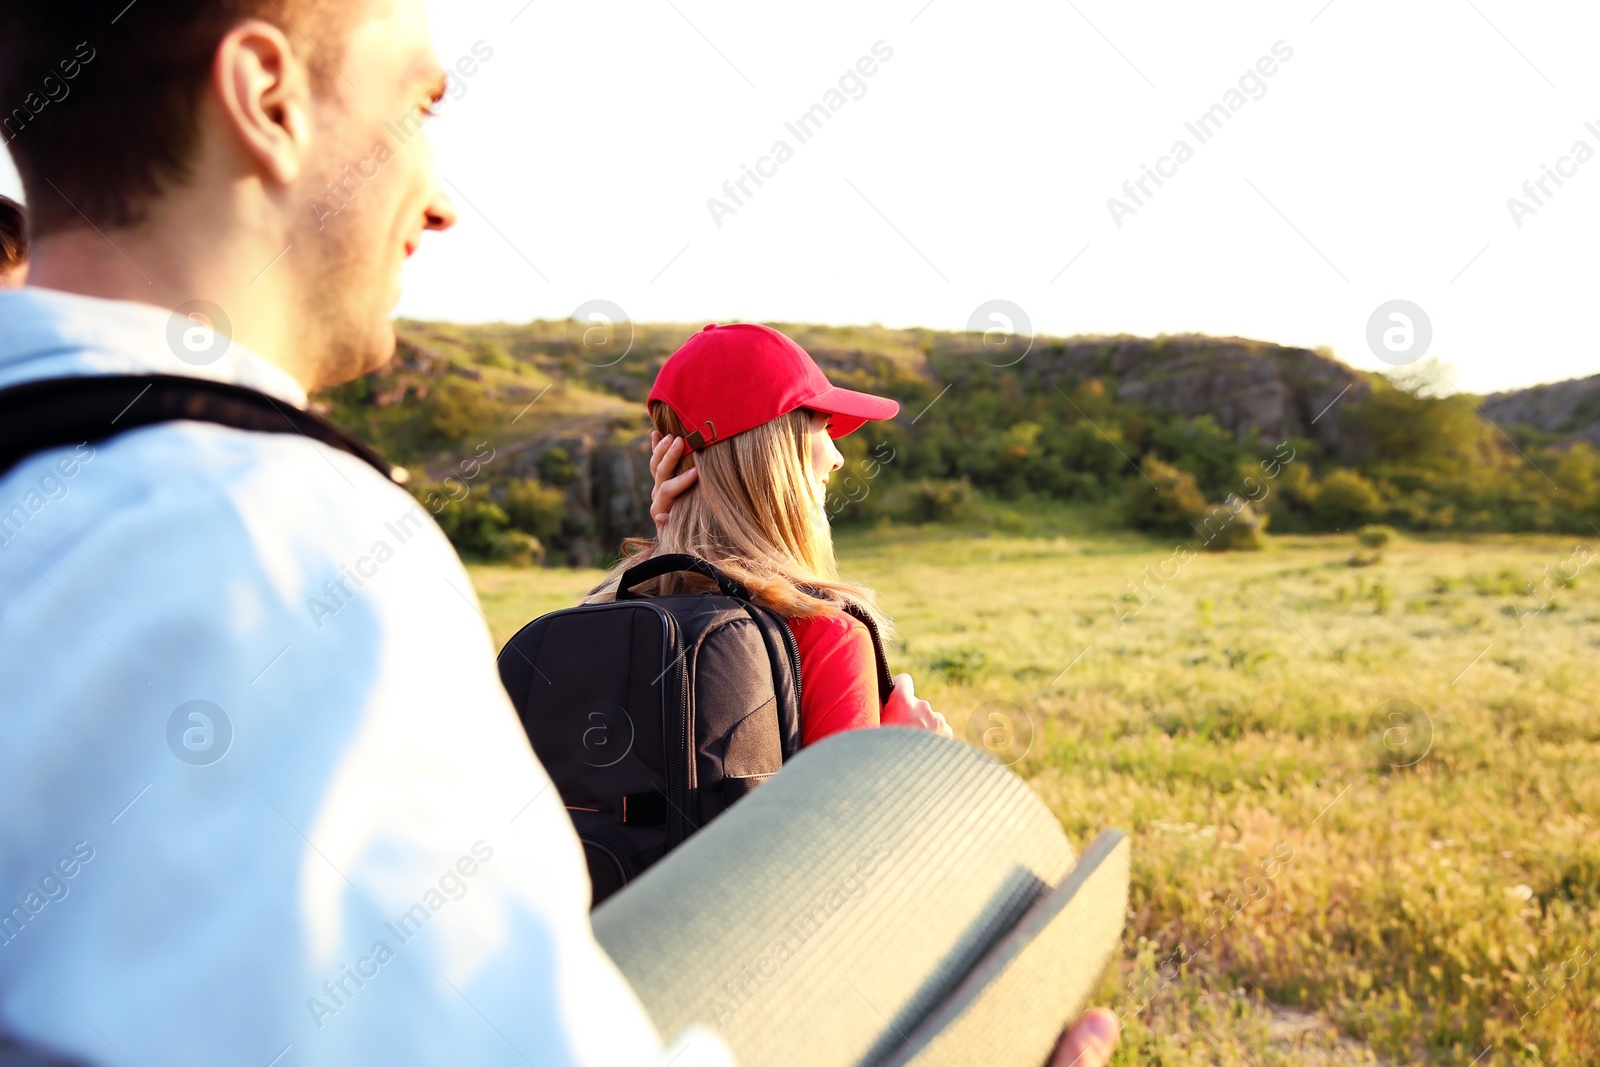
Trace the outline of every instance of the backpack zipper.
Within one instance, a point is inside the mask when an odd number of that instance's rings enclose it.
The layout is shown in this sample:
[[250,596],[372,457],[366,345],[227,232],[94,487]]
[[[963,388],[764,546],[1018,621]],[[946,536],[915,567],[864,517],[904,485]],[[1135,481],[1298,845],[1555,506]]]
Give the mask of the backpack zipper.
[[[686,662],[686,652],[682,646],[682,638],[673,613],[656,608],[666,625],[670,652],[673,656],[670,667],[677,675],[680,698],[678,706],[681,713],[672,722],[664,723],[673,747],[666,762],[668,811],[667,815],[666,848],[671,850],[688,836],[685,829],[687,798],[690,778],[694,775],[694,746],[692,742],[694,730]],[[663,709],[665,715],[667,706],[664,700]]]
[[[688,793],[693,782],[697,781],[697,767],[696,760],[698,747],[695,738],[697,733],[686,662],[686,650],[680,650],[683,654],[677,659],[680,682],[681,706],[684,710],[682,720],[684,732],[683,773],[678,799],[680,822],[678,843],[688,836],[688,831],[684,829],[682,824],[688,822]],[[678,641],[681,646],[681,636]]]
[[[800,661],[797,640],[794,636],[787,619],[777,616],[789,658],[795,696],[796,721],[799,722],[803,706],[802,699],[802,683]],[[795,753],[785,753],[785,759],[791,758]]]

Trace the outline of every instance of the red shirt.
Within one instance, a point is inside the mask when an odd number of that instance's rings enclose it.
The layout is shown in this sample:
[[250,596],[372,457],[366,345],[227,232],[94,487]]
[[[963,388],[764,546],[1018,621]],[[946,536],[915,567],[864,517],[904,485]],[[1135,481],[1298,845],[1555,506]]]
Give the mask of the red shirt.
[[802,746],[809,745],[832,734],[851,729],[880,725],[875,656],[869,632],[860,621],[842,612],[816,616],[790,618],[788,622],[797,641],[800,661]]

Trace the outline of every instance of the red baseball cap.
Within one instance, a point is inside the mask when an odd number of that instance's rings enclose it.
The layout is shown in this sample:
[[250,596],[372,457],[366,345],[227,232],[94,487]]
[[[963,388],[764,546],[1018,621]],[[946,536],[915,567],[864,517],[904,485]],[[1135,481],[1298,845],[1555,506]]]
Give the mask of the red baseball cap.
[[893,418],[900,408],[896,400],[832,385],[810,355],[791,339],[776,330],[760,324],[739,323],[726,325],[711,324],[689,338],[662,366],[647,400],[664,400],[685,426],[687,448],[696,450],[754,428],[802,407],[833,414],[830,437],[838,438],[853,432],[867,421]]

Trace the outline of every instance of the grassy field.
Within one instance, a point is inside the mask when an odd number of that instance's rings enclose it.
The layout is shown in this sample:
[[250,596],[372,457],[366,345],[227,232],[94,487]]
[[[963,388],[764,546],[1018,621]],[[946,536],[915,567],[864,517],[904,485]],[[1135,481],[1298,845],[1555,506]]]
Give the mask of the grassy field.
[[[878,589],[902,633],[890,657],[957,730],[1010,729],[1023,773],[1080,845],[1103,826],[1131,833],[1136,867],[1124,959],[1102,997],[1125,1016],[1117,1064],[1600,1063],[1600,1003],[1595,922],[1600,903],[1600,715],[1600,585],[1583,572],[1594,552],[1574,554],[1574,540],[1528,536],[1396,543],[1367,565],[1352,565],[1353,537],[1280,537],[1267,552],[1186,556],[1173,544],[1095,531],[1087,516],[1063,510],[948,527],[886,528],[839,537],[841,569]],[[600,572],[474,568],[485,610],[501,641],[533,615],[572,603]]]

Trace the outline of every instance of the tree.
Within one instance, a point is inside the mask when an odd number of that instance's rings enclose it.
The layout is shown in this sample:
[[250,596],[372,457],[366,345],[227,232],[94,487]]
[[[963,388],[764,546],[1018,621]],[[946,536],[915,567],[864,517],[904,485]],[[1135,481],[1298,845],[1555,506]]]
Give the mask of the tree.
[[1367,479],[1355,471],[1339,468],[1329,473],[1318,487],[1313,506],[1313,512],[1324,525],[1339,528],[1365,522],[1379,511],[1383,502],[1377,488]]
[[1127,521],[1136,528],[1164,532],[1189,533],[1194,531],[1194,522],[1206,515],[1209,509],[1193,475],[1152,456],[1146,456],[1141,464],[1141,477],[1130,479],[1125,511]]

